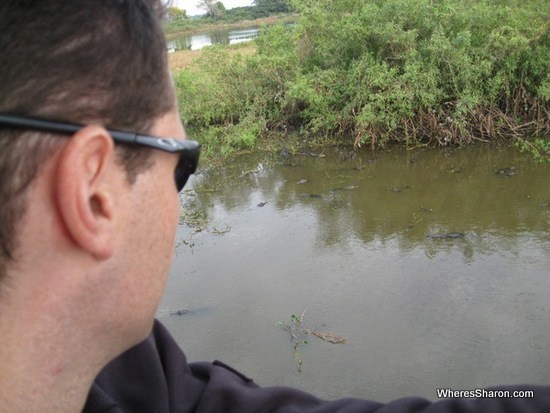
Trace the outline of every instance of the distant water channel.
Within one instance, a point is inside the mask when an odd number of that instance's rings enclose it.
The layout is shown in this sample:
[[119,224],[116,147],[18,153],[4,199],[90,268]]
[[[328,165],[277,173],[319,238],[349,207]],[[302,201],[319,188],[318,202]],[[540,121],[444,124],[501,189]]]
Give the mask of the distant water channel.
[[239,43],[249,41],[258,36],[259,31],[259,27],[247,27],[249,28],[233,29],[223,29],[207,32],[181,36],[167,41],[167,45],[170,52],[180,50],[198,50],[206,46],[217,44],[226,45]]
[[[475,147],[462,150],[393,150],[375,153],[365,150],[354,155],[347,149],[323,150],[320,158],[313,153],[272,155],[258,154],[229,161],[226,169],[200,173],[182,198],[186,223],[179,227],[175,259],[158,315],[183,347],[190,361],[219,359],[254,378],[260,385],[287,385],[302,388],[324,398],[351,396],[386,401],[413,394],[436,400],[436,388],[469,389],[501,384],[550,383],[550,165],[537,164],[514,148]],[[303,362],[299,373],[288,333],[276,324],[306,311],[303,324],[311,329],[347,337],[347,344],[330,344],[312,336],[300,351]]]
[[[260,26],[251,26],[253,27],[229,28],[224,28],[210,31],[179,36],[173,39],[167,41],[168,52],[172,52],[180,50],[198,50],[204,47],[214,45],[224,45],[235,44],[245,42],[252,40],[259,35]],[[284,25],[289,28],[293,27],[295,23],[288,22]]]

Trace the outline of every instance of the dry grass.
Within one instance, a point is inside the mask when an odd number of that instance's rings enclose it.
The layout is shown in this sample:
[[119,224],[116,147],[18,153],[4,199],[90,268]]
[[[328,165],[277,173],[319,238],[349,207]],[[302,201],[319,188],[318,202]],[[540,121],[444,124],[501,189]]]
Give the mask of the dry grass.
[[[196,58],[201,55],[201,50],[182,50],[168,54],[168,60],[169,68],[172,73],[176,73],[184,69],[192,68],[195,63]],[[228,46],[229,55],[232,57],[238,54],[245,56],[249,56],[256,53],[256,47],[254,42],[245,42],[247,43],[242,43],[235,46]]]
[[192,66],[195,59],[200,55],[201,51],[199,50],[194,51],[190,50],[182,50],[168,54],[168,62],[169,68],[172,73],[176,73],[184,69],[188,68]]

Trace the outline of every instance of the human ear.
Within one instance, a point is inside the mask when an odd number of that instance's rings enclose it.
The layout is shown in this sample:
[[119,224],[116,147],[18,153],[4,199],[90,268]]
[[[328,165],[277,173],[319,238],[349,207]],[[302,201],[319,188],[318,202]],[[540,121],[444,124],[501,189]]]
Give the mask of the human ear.
[[75,244],[95,258],[101,260],[109,258],[113,251],[114,222],[113,187],[112,182],[115,163],[114,143],[106,130],[98,126],[87,126],[80,130],[71,137],[60,153],[55,176],[55,202],[67,234]]

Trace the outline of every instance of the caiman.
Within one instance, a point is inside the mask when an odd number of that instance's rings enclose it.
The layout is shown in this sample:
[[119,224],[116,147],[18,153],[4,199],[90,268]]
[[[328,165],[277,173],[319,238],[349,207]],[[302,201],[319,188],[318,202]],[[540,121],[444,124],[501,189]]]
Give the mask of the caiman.
[[464,238],[466,234],[462,232],[449,232],[451,233],[431,234],[427,235],[427,238],[436,239],[460,239]]

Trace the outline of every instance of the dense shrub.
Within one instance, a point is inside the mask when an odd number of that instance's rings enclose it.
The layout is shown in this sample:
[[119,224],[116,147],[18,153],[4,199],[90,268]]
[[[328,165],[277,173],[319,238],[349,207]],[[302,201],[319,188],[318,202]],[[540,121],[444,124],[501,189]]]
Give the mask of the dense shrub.
[[389,141],[441,144],[459,144],[502,137],[519,137],[534,133],[544,135],[550,133],[550,6],[546,0],[514,1],[510,0],[476,1],[452,0],[299,0],[295,5],[301,15],[292,31],[281,25],[263,30],[257,41],[257,54],[251,57],[230,59],[224,50],[215,48],[204,53],[198,69],[182,72],[176,78],[179,91],[182,116],[191,128],[213,128],[233,144],[241,145],[236,133],[246,135],[248,126],[258,133],[274,131],[329,135],[352,141],[356,144],[382,145]]

